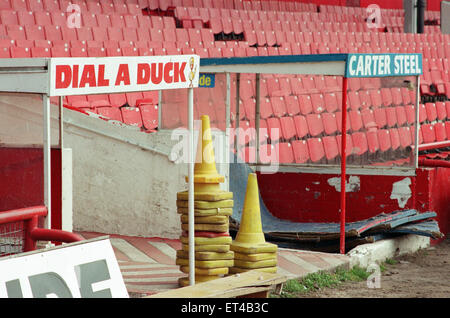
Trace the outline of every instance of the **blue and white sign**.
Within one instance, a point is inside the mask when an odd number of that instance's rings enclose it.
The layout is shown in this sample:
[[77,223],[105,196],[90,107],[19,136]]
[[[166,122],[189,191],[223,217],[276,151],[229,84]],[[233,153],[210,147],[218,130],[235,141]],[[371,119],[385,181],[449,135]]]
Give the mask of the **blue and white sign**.
[[346,77],[376,77],[399,76],[413,76],[422,74],[422,55],[414,53],[406,54],[386,53],[388,54],[349,54],[348,56],[346,68]]

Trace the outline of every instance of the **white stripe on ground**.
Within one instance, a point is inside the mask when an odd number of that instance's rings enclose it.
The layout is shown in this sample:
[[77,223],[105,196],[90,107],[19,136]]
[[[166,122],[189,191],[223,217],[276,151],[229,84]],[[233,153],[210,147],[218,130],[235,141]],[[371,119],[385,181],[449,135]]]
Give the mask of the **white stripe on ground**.
[[286,270],[279,266],[277,268],[277,274],[285,275],[286,276],[290,278],[296,277],[299,276]]
[[341,259],[340,259],[336,257],[332,257],[324,255],[320,255],[318,256],[326,262],[330,264],[330,267],[332,267],[346,264],[348,261]]
[[147,241],[149,244],[153,246],[159,250],[164,254],[169,257],[175,259],[176,257],[176,250],[166,243],[160,242],[155,242]]
[[300,257],[296,255],[289,253],[283,253],[283,255],[282,256],[293,263],[298,265],[310,272],[316,272],[322,269],[304,260]]
[[156,261],[149,257],[144,253],[126,241],[122,239],[118,238],[110,238],[111,242],[114,247],[118,249],[127,256],[133,261],[139,262],[156,263]]

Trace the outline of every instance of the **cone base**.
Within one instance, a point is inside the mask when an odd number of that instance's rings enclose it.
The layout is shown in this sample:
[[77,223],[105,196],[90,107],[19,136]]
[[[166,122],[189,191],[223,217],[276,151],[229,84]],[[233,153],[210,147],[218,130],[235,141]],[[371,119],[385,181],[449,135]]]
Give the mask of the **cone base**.
[[[195,217],[210,216],[218,215],[219,216],[231,216],[233,212],[233,208],[214,208],[210,209],[194,209],[194,215]],[[179,207],[178,206],[177,211],[178,214],[187,215],[189,212],[187,207]]]
[[277,273],[277,266],[273,266],[275,267],[268,267],[252,269],[236,267],[231,267],[229,270],[229,275],[234,274],[246,272],[252,270],[256,270],[264,272],[273,273]]
[[[233,199],[233,193],[220,190],[219,192],[197,192],[194,187],[194,200],[199,201],[220,201],[224,200]],[[177,195],[177,200],[184,201],[188,201],[188,191],[184,191],[182,192],[178,192]]]
[[[222,277],[217,275],[207,276],[197,276],[196,274],[195,278],[195,282],[197,283],[206,282],[220,278]],[[189,277],[183,277],[178,279],[178,283],[180,287],[185,287],[190,285],[190,282]]]
[[[204,276],[205,276],[225,275],[229,273],[229,267],[223,267],[221,268],[215,268],[209,269],[195,268],[195,275]],[[189,266],[180,266],[180,270],[181,272],[189,274]]]
[[277,254],[276,252],[272,253],[261,253],[249,254],[237,253],[238,252],[234,253],[234,259],[238,260],[255,262],[256,261],[268,260],[273,259],[277,260]]
[[[198,268],[207,268],[205,269],[213,268],[228,267],[232,267],[234,263],[233,259],[229,260],[195,260],[195,267]],[[189,266],[189,259],[180,258],[176,258],[176,265],[183,266]]]
[[233,251],[244,254],[270,253],[272,253],[277,252],[278,246],[274,244],[266,242],[262,243],[243,243],[235,241],[234,240],[230,247],[232,251]]
[[268,267],[272,267],[277,265],[277,260],[275,259],[270,259],[258,261],[246,261],[235,259],[234,262],[234,266],[242,268],[254,269],[259,268]]
[[[211,252],[200,252],[196,251],[195,254],[195,259],[198,260],[229,260],[234,259],[234,252],[231,251],[223,253]],[[176,257],[180,258],[189,259],[189,251],[177,250],[176,255]]]
[[[195,245],[195,251],[198,252],[208,252],[225,253],[230,251],[230,245],[226,244],[222,245]],[[182,244],[182,250],[185,251],[189,251],[189,245],[187,244]]]

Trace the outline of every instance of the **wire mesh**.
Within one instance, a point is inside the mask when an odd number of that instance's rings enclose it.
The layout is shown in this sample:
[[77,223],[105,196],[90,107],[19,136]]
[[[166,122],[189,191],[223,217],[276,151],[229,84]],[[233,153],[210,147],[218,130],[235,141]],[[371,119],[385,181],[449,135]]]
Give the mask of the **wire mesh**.
[[17,221],[8,223],[0,224],[0,257],[15,254],[20,253],[24,251],[24,240],[25,236],[24,221]]

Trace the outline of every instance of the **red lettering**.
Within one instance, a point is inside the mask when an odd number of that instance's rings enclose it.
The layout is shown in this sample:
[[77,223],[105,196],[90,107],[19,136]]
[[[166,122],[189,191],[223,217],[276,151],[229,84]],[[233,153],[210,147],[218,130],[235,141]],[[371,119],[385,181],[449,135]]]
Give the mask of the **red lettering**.
[[173,63],[171,62],[169,62],[165,64],[164,69],[164,81],[167,83],[172,83],[173,81],[173,75],[171,73],[173,69]]
[[130,78],[129,73],[128,64],[120,64],[119,66],[118,73],[116,78],[115,85],[118,86],[123,82],[125,86],[126,85],[130,85]]
[[70,86],[72,75],[72,71],[70,66],[68,65],[57,65],[56,68],[56,79],[55,88],[57,89],[66,88]]
[[78,88],[78,82],[79,66],[77,65],[73,65],[73,75],[72,84],[73,82],[72,87],[74,88]]
[[137,84],[146,84],[149,82],[150,78],[150,65],[147,63],[140,63],[139,65],[138,63],[137,74]]
[[99,64],[98,79],[98,86],[109,86],[109,79],[105,79],[104,77],[105,71],[105,66],[106,65],[102,64],[100,66]]
[[83,72],[81,76],[79,87],[85,87],[88,83],[89,87],[96,87],[96,83],[95,66],[93,65],[85,65],[83,69]]
[[153,63],[151,65],[151,80],[153,84],[157,84],[161,83],[163,74],[163,63],[157,63],[159,64]]
[[174,82],[179,82],[181,79],[181,82],[186,82],[185,73],[186,62],[182,62],[181,65],[177,62],[175,63],[174,72]]

